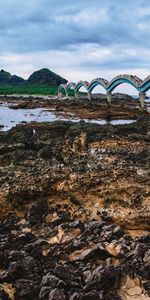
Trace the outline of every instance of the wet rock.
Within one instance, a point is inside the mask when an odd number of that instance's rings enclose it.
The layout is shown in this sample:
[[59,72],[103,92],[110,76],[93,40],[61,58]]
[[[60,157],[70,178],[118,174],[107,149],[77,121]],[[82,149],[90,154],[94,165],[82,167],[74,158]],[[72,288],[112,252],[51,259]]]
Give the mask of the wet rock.
[[114,239],[117,238],[115,239],[120,238],[124,235],[124,230],[120,227],[122,226],[119,226],[115,227],[115,228],[113,232],[113,237]]
[[149,297],[150,295],[150,281],[147,281],[143,283],[143,287],[148,295]]
[[27,214],[27,219],[30,223],[30,224],[34,225],[40,222],[42,218],[44,213],[45,213],[48,208],[47,203],[44,201],[37,201],[32,204],[31,208],[28,209]]
[[41,288],[40,291],[39,296],[39,300],[43,300],[48,299],[49,294],[51,290],[51,287],[47,286],[45,286]]
[[53,289],[57,287],[60,288],[64,288],[65,286],[65,282],[59,278],[55,276],[50,273],[48,273],[44,276],[43,277],[40,285],[41,287],[46,286],[51,287],[49,288]]
[[135,255],[140,256],[143,258],[145,253],[147,250],[147,245],[143,243],[139,243],[136,248],[135,251]]
[[65,280],[70,279],[70,273],[68,269],[64,266],[56,266],[56,268],[54,270],[54,274],[55,274],[60,278],[61,278]]
[[84,252],[80,255],[79,260],[84,261],[88,261],[96,259],[104,259],[104,260],[108,258],[108,257],[112,257],[112,256],[108,251],[103,248],[99,246],[96,247],[92,249],[88,249],[84,251],[82,251]]
[[[149,248],[150,244],[149,225],[149,201],[150,189],[148,184],[150,172],[149,156],[150,152],[149,141],[150,123],[143,119],[135,124],[120,126],[89,124],[84,123],[61,122],[21,125],[8,132],[0,132],[0,200],[1,206],[0,237],[0,284],[2,291],[5,284],[15,290],[15,300],[73,299],[86,299],[119,300],[124,297],[128,299],[143,298],[149,293],[150,270],[149,261]],[[83,101],[83,111],[91,104]],[[32,131],[36,130],[35,136]]]
[[122,300],[122,298],[118,293],[117,291],[112,291],[114,292],[110,292],[102,299],[107,300]]
[[118,269],[114,267],[113,266],[105,268],[104,270],[102,266],[101,267],[97,267],[94,271],[90,279],[89,278],[89,282],[87,285],[87,289],[89,289],[93,286],[97,287],[101,290],[106,292],[107,291],[111,289],[118,288],[119,288],[121,278],[121,274],[120,270],[116,270]]
[[42,147],[41,151],[40,149],[38,156],[39,154],[39,157],[42,157],[44,159],[51,159],[52,157],[52,153],[50,145],[45,145],[47,146]]
[[13,282],[25,276],[25,269],[23,265],[22,266],[21,262],[14,262],[10,264],[8,271],[8,277],[10,277]]
[[146,280],[150,280],[150,262],[148,262],[143,266],[141,267],[138,273],[139,273],[139,274],[142,278],[142,279]]
[[[150,249],[148,249],[145,253],[143,260],[145,263],[150,263]],[[146,245],[145,244],[145,246],[146,246]]]
[[56,289],[52,291],[51,291],[49,295],[48,300],[66,300],[66,297],[63,291],[64,290],[60,290]]
[[74,195],[73,194],[70,198],[71,203],[77,205],[81,205],[81,201]]
[[77,221],[70,223],[69,226],[71,228],[75,228],[73,229],[79,228],[81,231],[82,233],[84,231],[85,227],[82,221],[81,220],[77,220]]
[[3,300],[10,300],[10,298],[6,292],[0,287],[0,299]]
[[38,296],[39,288],[37,283],[33,281],[26,279],[21,279],[17,281],[16,281],[14,285],[15,289],[16,289],[15,298],[15,299],[20,300],[24,299],[25,300],[34,300],[38,299]]

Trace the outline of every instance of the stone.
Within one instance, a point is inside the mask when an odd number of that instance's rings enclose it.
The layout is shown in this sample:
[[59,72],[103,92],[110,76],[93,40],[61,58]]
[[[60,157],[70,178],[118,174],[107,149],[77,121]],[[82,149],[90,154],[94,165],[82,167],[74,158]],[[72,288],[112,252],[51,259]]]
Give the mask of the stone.
[[0,299],[3,300],[11,300],[7,293],[0,287]]
[[82,253],[79,258],[79,260],[84,261],[92,260],[97,259],[104,259],[104,260],[108,258],[108,257],[112,257],[112,255],[106,250],[98,246],[98,247],[93,248],[93,249],[91,248],[84,251]]
[[50,292],[48,299],[49,300],[66,300],[66,297],[63,291],[63,290],[54,289],[54,290]]
[[70,199],[71,203],[77,205],[81,205],[81,203],[79,199],[77,199],[77,197],[73,195],[70,197]]
[[70,278],[70,274],[68,269],[64,266],[56,266],[56,268],[54,270],[54,274],[55,274],[60,278],[65,280],[69,280]]
[[26,279],[20,279],[15,282],[14,287],[16,291],[15,294],[15,299],[20,300],[24,299],[26,300],[31,299],[36,300],[38,296],[39,289],[38,285],[34,281]]
[[142,283],[144,284],[142,284],[144,289],[148,295],[149,297],[150,295],[150,280],[148,281]]
[[44,276],[43,276],[40,286],[43,287],[43,286],[47,286],[51,287],[51,289],[56,287],[63,288],[65,287],[65,285],[64,281],[60,280],[59,278],[55,276],[50,273],[48,273]]
[[51,287],[49,286],[45,286],[41,288],[40,291],[39,296],[39,300],[43,300],[48,299],[49,294],[51,290]]
[[145,263],[150,263],[150,248],[147,252],[146,250],[143,260]]
[[102,297],[102,293],[98,292],[94,292],[84,293],[86,294],[82,293],[75,292],[70,298],[70,300],[98,300],[103,299]]
[[131,296],[138,296],[142,294],[142,290],[140,286],[136,286],[134,287],[133,287],[127,290],[128,295]]
[[38,223],[41,219],[46,211],[48,207],[46,202],[44,201],[36,201],[32,204],[31,208],[28,209],[27,214],[27,219],[30,223],[30,224],[34,225]]

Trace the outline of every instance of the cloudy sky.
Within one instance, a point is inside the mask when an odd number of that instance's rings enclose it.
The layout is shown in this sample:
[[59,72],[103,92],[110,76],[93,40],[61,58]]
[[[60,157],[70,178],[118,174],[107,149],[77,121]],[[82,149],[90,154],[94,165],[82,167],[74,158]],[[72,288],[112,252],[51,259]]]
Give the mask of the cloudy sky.
[[26,78],[35,70],[40,68],[47,67],[71,81],[77,81],[80,79],[90,80],[96,77],[105,77],[109,79],[121,73],[133,73],[143,78],[149,75],[150,63],[150,0],[46,0],[1,0],[0,11],[0,67],[9,71],[14,74],[17,74]]

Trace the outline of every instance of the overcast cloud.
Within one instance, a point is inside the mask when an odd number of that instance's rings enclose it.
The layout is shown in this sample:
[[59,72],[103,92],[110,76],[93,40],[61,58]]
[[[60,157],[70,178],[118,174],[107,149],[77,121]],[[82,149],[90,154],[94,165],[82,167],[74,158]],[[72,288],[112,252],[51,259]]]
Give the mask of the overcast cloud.
[[28,0],[24,1],[16,0],[1,0],[0,13],[0,67],[9,71],[27,78],[33,71],[43,67],[47,67],[65,77],[69,80],[76,81],[80,79],[85,79],[90,80],[94,77],[103,76],[109,79],[120,73],[135,73],[143,78],[149,74],[150,64],[150,0],[144,0],[65,0]]

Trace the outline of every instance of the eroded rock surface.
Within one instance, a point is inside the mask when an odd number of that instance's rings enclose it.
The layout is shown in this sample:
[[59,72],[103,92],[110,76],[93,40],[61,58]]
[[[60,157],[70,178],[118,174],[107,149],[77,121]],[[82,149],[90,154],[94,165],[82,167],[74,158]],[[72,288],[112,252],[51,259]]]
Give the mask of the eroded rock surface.
[[130,125],[116,126],[107,125],[103,126],[81,122],[77,124],[70,122],[56,122],[48,124],[34,124],[18,126],[10,131],[0,133],[0,202],[1,206],[0,231],[0,295],[1,299],[33,300],[54,299],[80,300],[84,299],[121,300],[135,299],[144,300],[150,299],[150,221],[150,121],[148,116]]

